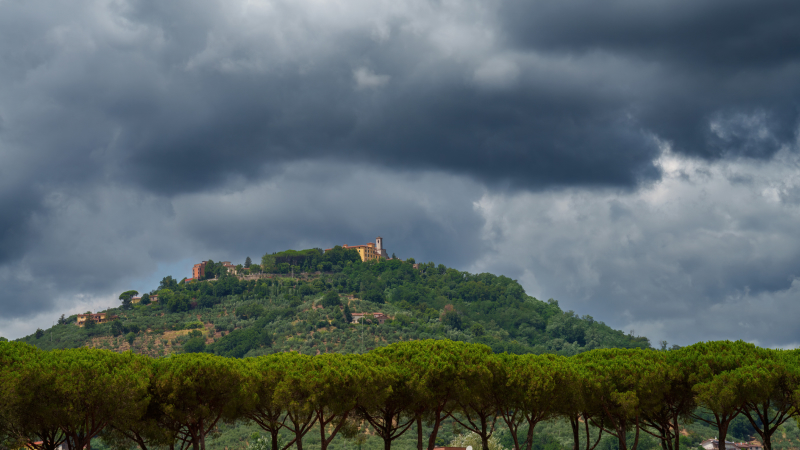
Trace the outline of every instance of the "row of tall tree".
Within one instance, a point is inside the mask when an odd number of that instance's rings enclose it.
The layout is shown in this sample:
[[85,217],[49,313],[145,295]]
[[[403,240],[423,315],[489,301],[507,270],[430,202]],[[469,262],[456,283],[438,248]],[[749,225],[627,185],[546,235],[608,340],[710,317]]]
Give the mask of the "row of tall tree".
[[[586,352],[576,356],[495,354],[485,346],[441,339],[396,343],[362,355],[324,354],[311,357],[291,352],[241,360],[205,354],[184,354],[158,359],[85,348],[44,352],[22,343],[0,342],[0,434],[9,446],[26,446],[33,450],[52,450],[65,441],[70,449],[83,449],[100,433],[123,448],[137,446],[143,450],[156,446],[201,450],[219,422],[251,421],[271,436],[272,450],[303,449],[303,438],[310,432],[319,433],[322,450],[326,450],[335,437],[369,426],[389,450],[396,438],[415,429],[418,450],[433,450],[441,424],[450,418],[482,438],[483,450],[501,422],[511,431],[516,449],[530,450],[536,425],[545,419],[564,418],[572,424],[575,450],[593,450],[604,434],[617,437],[620,450],[636,450],[641,432],[659,437],[665,450],[679,450],[680,425],[693,417],[712,421],[719,431],[719,440],[724,443],[730,422],[743,413],[760,435],[767,450],[772,450],[772,437],[780,425],[800,414],[800,366],[797,352],[763,349],[744,342],[717,341],[697,344],[677,350],[603,349]],[[288,442],[278,439],[282,431],[293,436]]]

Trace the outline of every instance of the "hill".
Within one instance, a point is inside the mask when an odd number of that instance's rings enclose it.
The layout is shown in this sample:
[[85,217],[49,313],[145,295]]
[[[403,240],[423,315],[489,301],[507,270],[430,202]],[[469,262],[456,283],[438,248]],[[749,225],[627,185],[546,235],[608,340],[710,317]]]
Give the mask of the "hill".
[[[594,319],[561,309],[555,300],[542,301],[527,295],[517,281],[500,275],[467,273],[431,263],[423,264],[395,259],[363,263],[355,253],[340,248],[326,254],[316,249],[266,254],[260,265],[238,269],[238,275],[230,273],[224,264],[208,261],[203,279],[188,281],[167,276],[149,294],[158,295],[158,303],[125,305],[105,311],[108,317],[118,316],[116,320],[83,328],[76,326],[77,316],[65,317],[56,326],[19,339],[44,349],[88,346],[160,356],[178,352],[205,351],[231,357],[251,356],[286,351],[297,351],[309,354],[329,352],[361,353],[397,341],[434,338],[486,343],[496,352],[574,354],[603,347],[650,348],[648,338],[629,336]],[[571,448],[571,427],[565,420],[550,420],[537,426],[532,450],[566,450]],[[252,424],[222,424],[208,449],[245,449],[262,430]],[[717,430],[701,422],[687,423],[682,431],[681,447],[698,449],[701,440],[714,436]],[[800,447],[800,430],[794,420],[784,425],[773,444],[775,449],[794,450]],[[729,437],[738,441],[750,440],[756,434],[747,419],[740,415],[731,425]],[[441,430],[437,446],[460,441],[467,433],[451,421]],[[369,433],[358,445],[363,450],[383,449],[381,438]],[[499,448],[512,448],[511,433],[500,423],[496,434]],[[656,450],[662,447],[656,438],[642,434],[639,449]],[[416,449],[415,437],[409,433],[394,443],[393,448]],[[382,313],[386,319],[373,315],[354,325],[346,319],[347,312],[357,317],[358,313]],[[616,440],[606,435],[596,450],[616,450]],[[350,450],[356,444],[343,440],[332,443],[328,450]],[[316,434],[310,433],[305,449],[321,448]],[[91,446],[100,450],[111,450],[100,439]]]
[[[235,276],[221,263],[207,262],[203,279],[178,281],[171,276],[164,277],[158,287],[148,294],[158,295],[158,301],[148,304],[124,304],[105,313],[118,319],[81,328],[76,325],[77,316],[63,317],[56,326],[19,339],[43,349],[89,346],[124,351],[129,349],[154,356],[187,351],[207,351],[225,356],[242,357],[285,351],[297,351],[310,354],[329,352],[359,353],[394,342],[417,339],[440,338],[488,344],[495,352],[576,354],[590,349],[609,347],[630,348],[651,346],[647,338],[627,335],[587,316],[579,316],[571,311],[563,311],[555,300],[542,301],[527,295],[516,280],[486,273],[472,274],[432,263],[415,264],[413,260],[403,261],[396,259],[362,262],[355,251],[337,247],[325,253],[318,249],[291,251],[265,255],[261,265],[240,266]],[[348,323],[346,314],[383,313],[386,320],[367,315],[359,324]]]

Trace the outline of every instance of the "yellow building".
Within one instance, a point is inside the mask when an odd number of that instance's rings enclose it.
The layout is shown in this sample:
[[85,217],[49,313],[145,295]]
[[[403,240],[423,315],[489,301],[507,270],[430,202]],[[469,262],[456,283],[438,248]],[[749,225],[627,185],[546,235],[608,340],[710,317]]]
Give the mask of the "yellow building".
[[342,249],[352,249],[356,250],[361,258],[362,262],[370,260],[374,260],[387,259],[388,257],[386,250],[382,247],[382,237],[377,237],[375,243],[369,243],[361,245],[356,245],[352,246],[346,245],[342,245]]
[[94,314],[88,313],[90,314],[81,314],[77,315],[77,319],[76,324],[80,327],[84,327],[88,319],[98,324],[105,323],[107,322],[107,314],[104,312],[101,313]]

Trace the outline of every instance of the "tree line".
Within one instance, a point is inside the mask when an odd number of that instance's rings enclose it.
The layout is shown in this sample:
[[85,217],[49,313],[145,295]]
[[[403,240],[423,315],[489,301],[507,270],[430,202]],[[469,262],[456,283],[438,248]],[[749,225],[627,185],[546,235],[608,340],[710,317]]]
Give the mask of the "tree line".
[[[326,354],[311,356],[290,352],[237,360],[208,354],[183,354],[155,359],[127,352],[121,353],[86,348],[46,351],[18,342],[0,342],[0,434],[8,447],[26,447],[32,450],[54,450],[65,441],[70,449],[84,449],[98,434],[117,448],[163,448],[204,450],[206,440],[220,422],[250,421],[270,435],[272,450],[303,449],[303,438],[311,431],[318,433],[323,450],[340,434],[350,438],[367,426],[384,441],[385,450],[402,434],[416,429],[418,450],[433,450],[440,427],[449,418],[480,437],[484,450],[500,422],[510,429],[516,450],[530,450],[535,426],[542,421],[561,417],[571,423],[575,450],[594,450],[603,434],[617,438],[620,450],[636,450],[642,432],[660,439],[663,450],[679,450],[680,425],[692,419],[710,421],[718,430],[719,441],[724,443],[730,423],[740,414],[748,418],[768,450],[772,449],[772,437],[782,424],[800,415],[800,366],[797,352],[765,349],[740,341],[707,342],[669,351],[633,349],[597,349],[574,356],[495,354],[485,345],[443,340],[399,342],[362,355]],[[292,435],[288,442],[278,438],[281,430]],[[423,422],[432,431],[424,436]]]

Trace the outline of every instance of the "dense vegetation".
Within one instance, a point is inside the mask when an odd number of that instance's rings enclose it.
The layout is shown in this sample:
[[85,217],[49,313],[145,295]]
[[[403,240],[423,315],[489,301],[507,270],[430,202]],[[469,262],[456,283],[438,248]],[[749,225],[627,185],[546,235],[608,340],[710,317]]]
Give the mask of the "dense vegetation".
[[[483,450],[498,450],[504,440],[511,448],[528,450],[593,449],[641,450],[648,449],[679,450],[687,444],[687,423],[707,422],[722,441],[744,422],[761,438],[766,450],[770,450],[800,414],[800,353],[765,349],[739,341],[701,343],[671,351],[632,349],[595,349],[575,356],[495,354],[486,346],[438,339],[391,344],[362,355],[325,354],[313,356],[292,352],[238,359],[194,352],[159,358],[84,348],[44,352],[27,344],[0,342],[0,440],[11,449],[22,445],[35,450],[53,450],[64,441],[72,448],[82,448],[97,436],[104,447],[202,449],[221,435],[220,428],[238,425],[260,430],[252,446],[269,450],[303,449],[310,441],[321,450],[332,449],[343,442],[379,441],[386,450],[405,442],[404,448],[433,449],[452,426],[466,432],[449,442],[472,442]],[[559,422],[571,430],[572,443],[559,442],[549,431]]]
[[[263,256],[261,265],[240,268],[239,275],[229,274],[221,264],[210,261],[206,271],[207,280],[187,282],[168,276],[148,295],[158,295],[159,301],[148,304],[130,305],[129,300],[137,291],[127,291],[121,295],[122,306],[106,311],[111,316],[120,316],[116,321],[79,328],[74,325],[75,316],[62,318],[56,327],[38,332],[21,340],[44,349],[90,346],[119,350],[131,349],[154,356],[184,351],[205,351],[224,356],[252,356],[292,350],[306,354],[329,353],[361,353],[395,342],[423,339],[443,339],[486,344],[496,352],[573,355],[596,348],[649,348],[647,338],[627,335],[587,316],[580,317],[571,311],[562,311],[555,300],[541,301],[527,295],[515,280],[486,273],[472,274],[432,263],[414,265],[413,261],[388,260],[362,263],[355,251],[337,247],[323,254],[320,250],[289,251]],[[359,324],[351,324],[347,316],[358,312],[387,314],[390,319],[382,324],[368,317]]]

